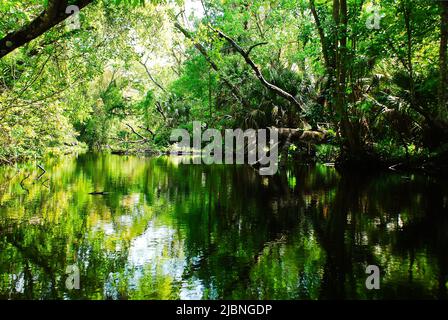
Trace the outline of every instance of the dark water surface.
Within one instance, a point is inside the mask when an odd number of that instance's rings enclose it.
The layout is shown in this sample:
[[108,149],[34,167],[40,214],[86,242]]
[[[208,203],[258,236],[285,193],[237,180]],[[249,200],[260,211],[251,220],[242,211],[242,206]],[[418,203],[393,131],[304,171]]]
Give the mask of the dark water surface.
[[[446,183],[422,176],[387,173],[375,176],[338,174],[335,169],[323,166],[297,166],[273,177],[261,177],[250,167],[225,165],[183,165],[178,158],[145,158],[122,156],[86,154],[45,163],[46,173],[40,177],[41,171],[32,165],[22,167],[19,174],[15,168],[0,168],[0,299],[106,299],[320,299],[447,298],[448,274],[448,188]],[[382,273],[380,290],[367,290],[365,285],[367,265],[378,265]],[[80,269],[80,290],[66,288],[67,268],[74,264]],[[94,191],[107,191],[105,195],[89,195]]]

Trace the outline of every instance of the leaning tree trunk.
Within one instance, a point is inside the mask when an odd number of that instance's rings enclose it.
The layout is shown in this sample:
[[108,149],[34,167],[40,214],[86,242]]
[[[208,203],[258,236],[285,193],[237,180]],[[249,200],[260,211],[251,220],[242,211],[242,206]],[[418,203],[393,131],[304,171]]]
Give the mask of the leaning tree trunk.
[[[66,14],[66,10],[69,5],[69,0],[49,0],[47,7],[44,11],[31,22],[20,29],[8,34],[0,40],[0,59],[16,49],[31,41],[66,19],[72,14]],[[70,4],[75,5],[82,9],[94,0],[78,0],[76,1],[71,1]]]

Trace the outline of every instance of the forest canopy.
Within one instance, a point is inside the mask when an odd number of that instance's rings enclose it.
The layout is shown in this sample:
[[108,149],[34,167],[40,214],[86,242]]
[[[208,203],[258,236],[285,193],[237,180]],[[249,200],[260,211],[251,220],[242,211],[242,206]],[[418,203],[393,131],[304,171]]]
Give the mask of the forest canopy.
[[[176,127],[191,130],[193,121],[202,121],[206,126],[217,128],[278,128],[299,129],[310,134],[291,138],[288,151],[282,157],[305,157],[327,162],[336,160],[342,164],[367,164],[423,166],[447,164],[448,140],[448,80],[447,57],[448,29],[448,1],[424,0],[271,0],[147,1],[31,0],[27,1],[3,0],[0,5],[0,163],[9,163],[40,158],[47,154],[63,154],[87,149],[117,152],[156,152],[168,150],[170,131]],[[80,11],[67,11],[68,6],[77,6]]]

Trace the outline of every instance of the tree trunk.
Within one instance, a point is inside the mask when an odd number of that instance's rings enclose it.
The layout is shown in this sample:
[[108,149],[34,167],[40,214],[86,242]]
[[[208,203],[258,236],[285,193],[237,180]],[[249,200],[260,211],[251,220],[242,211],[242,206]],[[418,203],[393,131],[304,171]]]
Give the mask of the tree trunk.
[[435,149],[448,142],[448,65],[447,67],[448,60],[447,55],[448,47],[447,49],[448,41],[448,1],[440,1],[440,38],[439,61],[439,77],[438,100],[438,106],[434,112],[429,112],[426,118],[426,127],[424,133],[424,142],[426,146],[432,149]]
[[358,154],[360,151],[360,143],[359,138],[350,121],[348,115],[346,99],[347,69],[347,39],[348,25],[347,0],[333,0],[333,18],[336,25],[336,33],[334,37],[334,48],[336,64],[334,87],[334,97],[335,103],[334,108],[340,119],[340,129],[344,145],[347,149],[346,151],[350,154]]
[[411,22],[411,18],[412,10],[409,4],[403,2],[402,5],[405,22],[406,33],[407,39],[406,45],[407,49],[407,57],[408,71],[410,82],[410,104],[412,109],[420,108],[416,105],[415,88],[415,84],[413,64],[412,57],[412,48],[413,44],[412,40],[413,32]]
[[440,43],[439,60],[440,76],[439,83],[439,116],[440,116],[446,119],[446,116],[448,112],[448,60],[447,54],[448,34],[448,1],[440,1],[441,11],[441,27],[440,25],[441,35]]
[[326,69],[329,71],[331,64],[329,54],[327,39],[326,39],[324,30],[322,26],[322,23],[320,19],[316,9],[314,0],[309,0],[310,4],[310,9],[312,13],[315,23],[317,31],[319,35],[321,45]]

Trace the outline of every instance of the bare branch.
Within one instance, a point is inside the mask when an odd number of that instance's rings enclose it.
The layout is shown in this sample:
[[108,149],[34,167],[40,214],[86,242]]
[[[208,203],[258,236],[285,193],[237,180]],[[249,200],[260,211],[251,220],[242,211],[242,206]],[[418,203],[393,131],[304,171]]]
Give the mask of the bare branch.
[[131,129],[132,132],[143,140],[142,143],[147,142],[148,140],[147,138],[137,132],[133,127],[126,123],[125,124],[126,126]]
[[253,49],[257,47],[258,46],[265,45],[269,43],[267,42],[260,42],[262,43],[258,43],[254,45],[253,45],[248,49],[246,54],[249,55],[250,55],[250,53],[252,50]]
[[155,102],[156,106],[156,109],[162,116],[165,122],[166,122],[167,118],[166,120],[166,116],[164,112],[163,113],[163,109],[159,101],[157,101]]
[[151,134],[154,139],[155,133],[148,127],[138,126],[140,129],[145,130]]
[[274,93],[286,99],[301,110],[303,110],[302,106],[294,96],[284,90],[269,82],[265,79],[260,70],[254,62],[249,56],[247,52],[241,47],[231,38],[225,34],[221,31],[210,27],[213,31],[217,33],[220,37],[224,38],[239,54],[243,57],[246,62],[252,69],[257,77],[264,86]]
[[165,88],[156,81],[149,70],[145,62],[138,60],[138,63],[142,65],[144,68],[148,76],[153,83],[164,92],[166,93],[167,92]]

